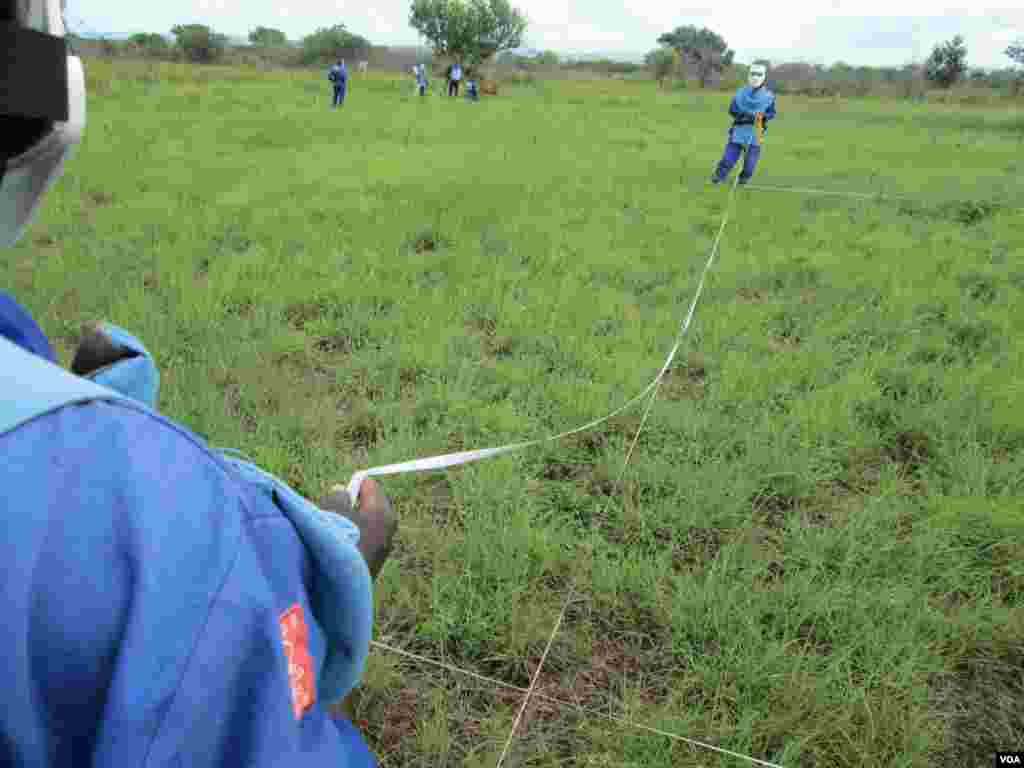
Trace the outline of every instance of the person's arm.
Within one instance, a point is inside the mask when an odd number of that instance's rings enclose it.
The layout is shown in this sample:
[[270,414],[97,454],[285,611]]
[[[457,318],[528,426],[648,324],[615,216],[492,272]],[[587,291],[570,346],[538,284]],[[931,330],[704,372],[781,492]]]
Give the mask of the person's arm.
[[774,97],[766,110],[764,114],[764,119],[766,123],[776,117],[776,103]]
[[[147,759],[154,764],[259,768],[289,764],[354,768],[368,768],[375,763],[357,730],[331,715],[319,695],[296,697],[293,657],[317,679],[326,657],[326,634],[314,614],[317,602],[310,592],[311,556],[291,521],[266,496],[252,492],[194,436],[156,415],[124,405],[93,403],[43,415],[0,438],[0,481],[7,489],[8,529],[0,548],[9,576],[0,586],[6,610],[0,630],[0,667],[11,697],[26,704],[0,712],[0,739],[28,764],[73,765],[85,759],[96,768],[117,768]],[[283,619],[297,615],[304,617],[306,655],[289,655]],[[365,655],[366,649],[342,647],[342,654]]]
[[734,96],[729,107],[729,114],[734,118],[736,125],[753,124],[753,115],[750,113],[742,111],[739,107],[736,99]]

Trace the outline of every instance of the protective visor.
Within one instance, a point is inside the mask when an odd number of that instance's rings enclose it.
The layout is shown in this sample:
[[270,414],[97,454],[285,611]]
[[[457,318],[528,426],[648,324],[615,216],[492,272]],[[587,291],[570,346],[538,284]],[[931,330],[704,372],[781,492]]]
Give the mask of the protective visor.
[[760,65],[752,65],[749,71],[748,80],[752,87],[757,88],[764,84],[766,76],[766,70],[764,66]]
[[65,41],[61,38],[9,23],[0,23],[0,168],[0,247],[12,246],[20,237],[32,219],[45,193],[62,172],[64,164],[81,138],[85,121],[85,85],[84,72],[79,58],[68,55]]

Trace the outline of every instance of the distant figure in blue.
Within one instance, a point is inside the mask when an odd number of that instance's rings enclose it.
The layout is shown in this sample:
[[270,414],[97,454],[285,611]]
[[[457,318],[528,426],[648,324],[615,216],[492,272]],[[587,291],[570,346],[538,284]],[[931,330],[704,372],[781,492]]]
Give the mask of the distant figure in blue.
[[474,77],[467,80],[467,86],[466,99],[473,101],[479,101],[479,94],[477,81]]
[[421,63],[414,66],[413,70],[416,80],[417,91],[421,97],[425,96],[427,85],[427,81],[425,65]]
[[347,87],[348,74],[346,65],[343,59],[339,59],[329,70],[328,78],[333,84],[333,107],[336,108],[343,105],[346,93]]
[[448,96],[457,96],[458,92],[459,84],[462,78],[462,70],[461,66],[457,61],[449,66],[448,71]]
[[767,130],[766,123],[776,116],[775,95],[765,87],[766,67],[761,64],[755,64],[750,67],[747,86],[740,87],[730,104],[729,113],[734,119],[723,155],[712,178],[714,185],[722,182],[728,175],[746,147],[744,160],[738,183],[742,185],[748,183],[754,172],[761,152],[757,127],[760,122],[761,133]]

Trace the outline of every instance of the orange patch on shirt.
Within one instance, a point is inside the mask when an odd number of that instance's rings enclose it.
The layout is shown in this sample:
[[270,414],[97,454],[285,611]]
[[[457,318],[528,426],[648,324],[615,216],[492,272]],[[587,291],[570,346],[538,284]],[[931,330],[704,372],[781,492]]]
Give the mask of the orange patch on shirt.
[[314,677],[313,659],[308,650],[308,632],[301,605],[296,603],[281,615],[279,622],[283,646],[288,665],[289,682],[292,695],[293,710],[296,720],[301,719],[302,715],[315,703],[316,689]]

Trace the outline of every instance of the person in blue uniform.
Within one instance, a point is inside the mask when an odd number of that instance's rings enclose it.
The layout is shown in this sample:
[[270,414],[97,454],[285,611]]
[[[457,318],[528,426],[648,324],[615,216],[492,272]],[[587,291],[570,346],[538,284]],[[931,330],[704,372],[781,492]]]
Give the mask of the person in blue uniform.
[[740,88],[730,103],[729,112],[734,121],[730,129],[723,155],[712,177],[712,182],[718,184],[726,178],[742,154],[744,159],[738,183],[747,184],[755,172],[761,152],[761,138],[769,121],[776,117],[775,95],[764,85],[766,77],[766,66],[755,64],[750,67],[747,85]]
[[[212,448],[201,438],[158,412],[159,372],[145,345],[125,330],[107,323],[88,323],[68,371],[59,365],[48,337],[14,295],[0,294],[0,485],[2,492],[0,667],[8,705],[0,709],[0,765],[113,768],[132,765],[369,768],[377,764],[360,732],[336,710],[361,677],[371,640],[373,579],[389,552],[398,521],[382,488],[367,480],[354,507],[340,485],[315,505],[249,461]],[[85,82],[80,60],[68,54],[60,0],[0,0],[0,48],[8,53],[0,70],[0,249],[18,242],[85,128]]]
[[333,107],[336,108],[343,105],[347,91],[348,73],[347,67],[344,60],[340,59],[329,69],[328,78],[333,84]]

